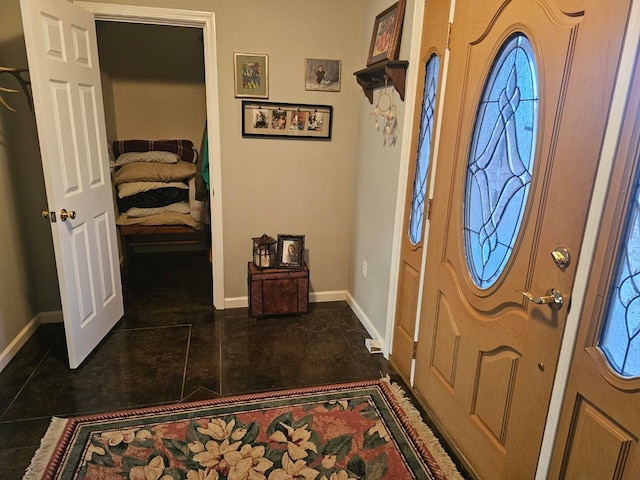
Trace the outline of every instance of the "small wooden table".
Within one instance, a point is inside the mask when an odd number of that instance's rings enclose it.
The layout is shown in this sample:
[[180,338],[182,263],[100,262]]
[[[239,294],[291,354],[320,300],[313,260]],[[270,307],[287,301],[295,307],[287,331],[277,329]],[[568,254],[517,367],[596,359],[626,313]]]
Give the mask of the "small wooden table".
[[248,262],[249,315],[253,317],[260,317],[270,315],[297,314],[303,314],[308,312],[309,294],[309,270],[306,264],[300,269],[267,268],[260,270],[252,262]]

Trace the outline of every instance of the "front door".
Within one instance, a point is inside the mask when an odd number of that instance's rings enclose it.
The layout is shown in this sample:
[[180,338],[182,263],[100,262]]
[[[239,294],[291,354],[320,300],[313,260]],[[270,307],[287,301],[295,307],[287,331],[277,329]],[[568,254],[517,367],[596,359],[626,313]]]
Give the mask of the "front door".
[[586,218],[627,19],[630,1],[598,2],[559,0],[469,0],[456,3],[452,28],[450,60],[428,244],[414,386],[452,446],[479,479],[534,478],[536,467]]
[[412,140],[412,156],[409,168],[406,195],[404,221],[402,233],[396,310],[391,361],[394,366],[405,378],[408,384],[411,374],[413,356],[414,338],[417,326],[419,290],[422,267],[425,230],[427,226],[428,206],[430,195],[428,182],[433,145],[433,141],[437,136],[438,104],[441,100],[439,94],[442,76],[448,32],[448,23],[450,7],[450,0],[432,0],[425,3],[423,29],[424,33],[421,43],[421,61],[418,87],[418,91],[422,91],[422,100],[416,104],[416,113],[414,117],[414,131],[419,131],[419,135]]
[[38,132],[61,296],[70,368],[77,368],[111,329],[124,313],[106,135],[94,19],[91,13],[64,0],[21,0],[21,5]]

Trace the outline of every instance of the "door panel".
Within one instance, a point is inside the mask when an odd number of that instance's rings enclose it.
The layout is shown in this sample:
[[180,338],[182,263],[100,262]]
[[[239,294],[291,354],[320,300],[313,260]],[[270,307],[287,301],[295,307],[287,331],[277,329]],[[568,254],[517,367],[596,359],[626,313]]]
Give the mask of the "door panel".
[[627,316],[629,332],[617,332],[626,341],[633,341],[633,334],[637,335],[637,314],[633,308],[638,286],[625,287],[619,297],[611,287],[616,280],[617,256],[629,255],[629,279],[633,284],[638,272],[634,267],[637,262],[637,224],[628,248],[622,247],[626,244],[625,231],[627,212],[637,215],[638,193],[634,185],[637,180],[640,161],[640,63],[636,57],[636,65],[619,143],[599,234],[583,310],[553,454],[549,478],[599,478],[640,479],[640,415],[638,409],[640,402],[640,378],[636,373],[624,376],[614,371],[599,345],[607,315],[608,299],[613,295],[626,301],[631,300],[628,310],[619,313]]
[[[469,468],[479,478],[534,478],[567,310],[567,299],[575,278],[575,260],[563,270],[555,266],[550,253],[561,245],[578,256],[608,110],[629,5],[628,1],[605,6],[594,3],[513,0],[491,2],[472,0],[456,3],[437,173],[435,183],[418,343],[414,387],[434,417],[436,423]],[[464,223],[466,176],[478,106],[494,61],[503,46],[516,32],[524,35],[531,43],[536,63],[539,99],[536,147],[529,192],[521,228],[504,271],[491,286],[479,288],[471,277],[465,252]],[[565,294],[565,304],[559,311],[524,299],[523,289],[539,297],[552,287]],[[507,84],[502,108],[517,107],[517,92],[510,91]],[[504,149],[504,158],[512,158],[507,132],[496,146]],[[496,132],[508,131],[513,122],[508,117],[496,126]],[[593,65],[603,72],[612,74],[593,75]]]
[[[40,147],[51,222],[70,367],[77,368],[124,313],[111,185],[97,51],[97,42],[93,15],[65,0],[21,0],[21,5]],[[59,213],[63,209],[75,212],[75,217],[64,219]]]
[[[435,136],[425,139],[423,131],[425,124],[429,124],[428,132],[435,132],[438,115],[437,103],[441,101],[439,96],[448,31],[450,0],[431,0],[425,3],[423,34],[421,45],[421,61],[419,69],[417,91],[424,92],[431,88],[425,86],[427,62],[435,55],[440,60],[436,84],[431,87],[436,96],[426,100],[420,96],[414,116],[414,131],[421,133],[412,141],[411,152],[414,152],[409,166],[401,246],[396,313],[395,318],[391,361],[395,368],[409,381],[413,359],[413,350],[418,310],[419,289],[422,266],[424,234],[427,222],[427,208],[423,209],[419,219],[414,208],[414,193],[420,192],[424,194],[421,207],[427,207],[429,168]],[[417,221],[421,223],[416,230],[420,232],[419,238],[412,241],[410,233],[412,222],[414,227]],[[424,156],[423,162],[417,157]]]

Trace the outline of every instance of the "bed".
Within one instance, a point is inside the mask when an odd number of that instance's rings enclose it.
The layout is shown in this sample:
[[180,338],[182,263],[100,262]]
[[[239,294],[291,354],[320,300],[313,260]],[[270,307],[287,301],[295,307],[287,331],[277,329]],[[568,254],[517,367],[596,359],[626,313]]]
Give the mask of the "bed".
[[110,144],[112,159],[112,176],[118,213],[116,224],[121,235],[125,264],[130,259],[137,246],[200,245],[209,250],[209,224],[208,191],[202,177],[201,161],[191,141],[180,139],[164,140],[118,140]]

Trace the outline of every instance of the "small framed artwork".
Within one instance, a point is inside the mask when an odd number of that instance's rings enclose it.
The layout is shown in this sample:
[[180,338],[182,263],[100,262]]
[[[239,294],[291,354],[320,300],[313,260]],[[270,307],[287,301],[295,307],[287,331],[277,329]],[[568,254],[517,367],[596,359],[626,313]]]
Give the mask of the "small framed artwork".
[[277,247],[278,266],[281,268],[285,268],[302,269],[304,266],[304,245],[305,235],[298,235],[278,234]]
[[400,0],[388,8],[378,15],[375,20],[369,52],[366,65],[369,66],[384,60],[397,60],[399,52],[400,42],[405,10],[406,0]]
[[268,98],[268,85],[269,81],[268,64],[268,54],[234,53],[234,93],[236,98]]
[[341,60],[315,59],[305,59],[305,90],[312,91],[339,92],[341,85]]
[[322,139],[327,140],[331,139],[333,106],[327,105],[318,105],[279,103],[258,101],[242,100],[242,137],[259,137],[293,139]]

